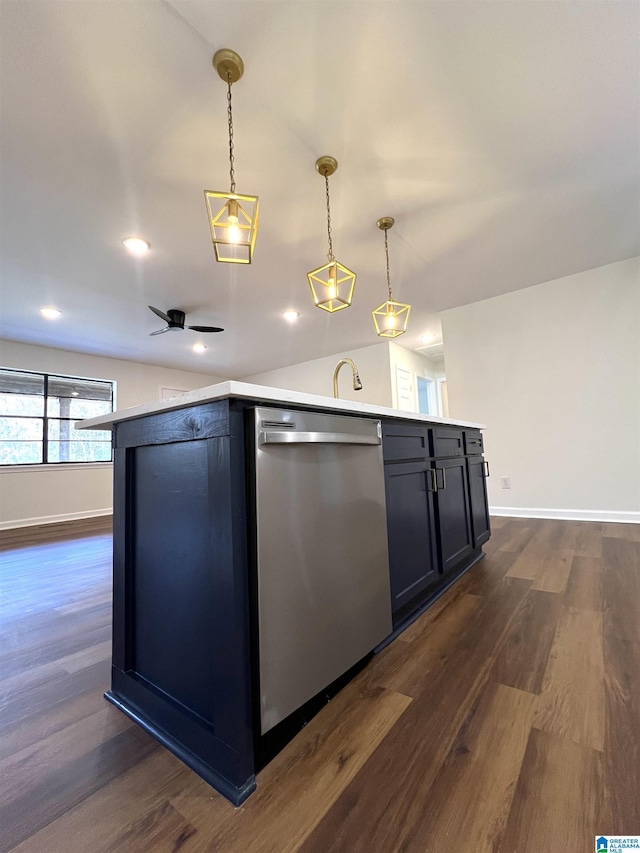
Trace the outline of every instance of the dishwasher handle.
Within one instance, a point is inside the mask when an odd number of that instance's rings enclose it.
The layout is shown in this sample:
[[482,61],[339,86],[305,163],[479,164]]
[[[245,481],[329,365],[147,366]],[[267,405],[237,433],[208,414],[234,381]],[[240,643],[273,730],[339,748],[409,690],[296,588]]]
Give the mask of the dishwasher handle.
[[381,437],[377,435],[364,435],[349,433],[315,431],[259,431],[258,445],[271,444],[339,444],[362,445],[381,445]]

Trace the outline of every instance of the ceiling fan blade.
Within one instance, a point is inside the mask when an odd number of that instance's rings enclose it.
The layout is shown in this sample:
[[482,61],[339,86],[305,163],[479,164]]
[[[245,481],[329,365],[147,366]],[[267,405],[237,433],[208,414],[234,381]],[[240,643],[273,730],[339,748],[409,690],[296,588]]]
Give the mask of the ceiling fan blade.
[[221,332],[225,330],[220,327],[204,326],[186,326],[190,329],[199,332],[206,333]]
[[158,309],[153,306],[149,305],[148,307],[159,317],[169,324],[170,320],[169,316],[165,313]]
[[169,331],[170,327],[168,326],[164,328],[150,333],[150,336],[154,336],[157,335],[162,334]]

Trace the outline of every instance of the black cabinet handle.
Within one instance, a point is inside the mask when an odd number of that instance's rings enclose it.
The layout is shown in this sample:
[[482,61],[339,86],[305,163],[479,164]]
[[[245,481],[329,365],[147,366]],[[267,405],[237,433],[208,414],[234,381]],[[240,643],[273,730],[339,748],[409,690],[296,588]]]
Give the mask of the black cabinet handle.
[[[432,492],[437,492],[438,488],[437,485],[437,481],[434,469],[429,468],[426,472],[430,476],[427,481],[427,491]],[[431,487],[429,487],[429,478],[431,481]]]
[[439,489],[446,490],[446,478],[445,469],[436,467],[435,470],[437,474],[438,470],[442,472],[442,485],[441,487],[437,485],[437,476],[436,479],[436,488]]
[[483,464],[485,468],[484,474],[487,479],[490,475],[489,464],[487,460],[483,460]]

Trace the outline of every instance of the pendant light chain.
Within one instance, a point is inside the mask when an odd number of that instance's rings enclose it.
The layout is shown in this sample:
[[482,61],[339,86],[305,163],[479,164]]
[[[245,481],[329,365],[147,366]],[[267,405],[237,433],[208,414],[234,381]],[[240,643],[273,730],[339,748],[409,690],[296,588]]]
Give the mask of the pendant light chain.
[[228,84],[228,91],[227,95],[228,107],[229,150],[230,170],[230,192],[235,193],[236,187],[234,165],[234,153],[233,130],[232,105],[231,84],[231,72],[228,72],[227,76]]
[[225,190],[204,190],[210,229],[216,262],[236,264],[252,264],[258,228],[259,197],[255,195],[246,193],[237,193],[236,186],[233,114],[232,109],[232,85],[242,79],[244,71],[244,64],[240,55],[230,48],[220,48],[213,56],[213,66],[217,75],[226,87],[229,179],[229,188]]
[[327,220],[328,242],[329,247],[328,258],[330,262],[335,260],[333,253],[332,242],[331,217],[330,210],[329,183],[328,175],[326,173],[325,175],[327,212]]
[[406,332],[411,305],[395,301],[393,297],[391,284],[388,236],[388,229],[393,227],[395,220],[388,215],[379,219],[376,224],[379,229],[384,231],[384,239],[386,262],[386,269],[388,296],[387,300],[371,311],[376,334],[380,337],[387,339],[393,339]]
[[388,247],[388,229],[386,228],[384,229],[385,241],[386,265],[387,280],[389,297],[389,301],[393,301],[392,298],[392,294],[390,280],[389,250]]
[[338,162],[333,156],[325,155],[316,160],[315,166],[316,172],[325,179],[328,250],[328,262],[306,273],[314,302],[317,307],[329,313],[334,313],[352,305],[353,293],[356,281],[356,274],[338,261],[334,256],[333,247],[330,201],[329,178],[338,168]]

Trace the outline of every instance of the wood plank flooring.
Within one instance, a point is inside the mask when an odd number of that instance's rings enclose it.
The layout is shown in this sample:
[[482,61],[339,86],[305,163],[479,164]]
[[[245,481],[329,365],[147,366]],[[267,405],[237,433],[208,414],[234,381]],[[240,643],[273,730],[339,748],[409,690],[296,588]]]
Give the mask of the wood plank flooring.
[[102,516],[54,523],[36,525],[0,530],[0,550],[12,549],[24,546],[31,546],[38,543],[74,538],[85,535],[94,535],[100,532],[112,532],[112,514]]
[[237,810],[101,696],[109,685],[110,653],[111,541],[102,520],[82,538],[6,540],[0,558],[0,851],[86,853],[170,851],[236,853],[399,853],[455,850],[464,853],[526,853],[557,848],[569,853],[593,850],[594,835],[640,833],[640,527],[635,525],[496,518],[485,558],[361,672],[259,775],[257,792]]

